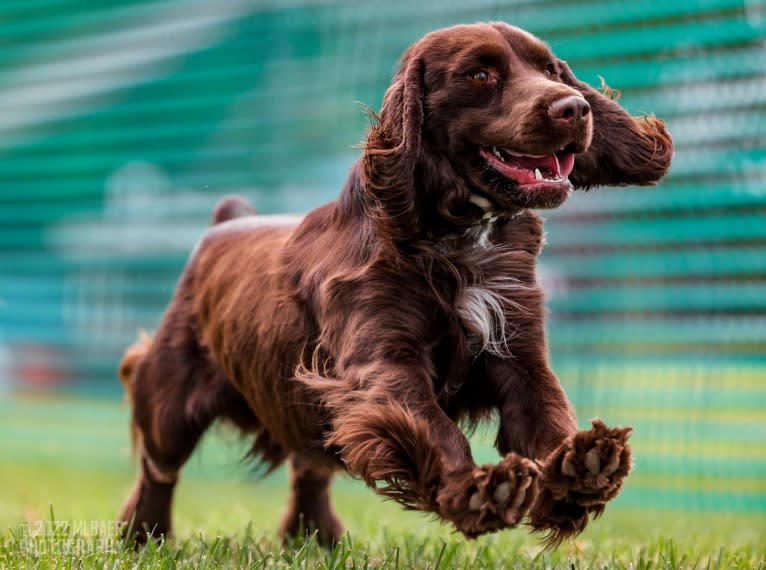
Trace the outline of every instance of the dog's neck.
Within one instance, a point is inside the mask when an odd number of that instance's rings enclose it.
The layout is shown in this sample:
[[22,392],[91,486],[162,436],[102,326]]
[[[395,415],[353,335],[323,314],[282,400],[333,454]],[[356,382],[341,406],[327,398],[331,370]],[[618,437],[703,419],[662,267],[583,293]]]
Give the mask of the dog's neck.
[[503,214],[503,212],[494,208],[492,202],[486,198],[472,192],[469,201],[473,204],[480,208],[484,213],[481,218],[476,221],[473,225],[482,225],[487,223],[492,224]]
[[475,221],[464,234],[472,239],[477,246],[485,248],[491,246],[490,237],[494,230],[500,217],[511,220],[519,214],[522,210],[521,208],[507,209],[500,209],[488,199],[472,192],[469,200],[472,204],[480,208],[483,212],[482,216]]
[[475,193],[471,193],[469,200],[472,204],[476,206],[482,210],[483,215],[474,222],[472,226],[480,226],[488,224],[494,224],[499,218],[504,217],[511,219],[520,213],[523,209],[519,207],[503,209],[499,208],[488,199]]
[[492,244],[491,238],[498,225],[512,220],[522,212],[522,208],[501,210],[488,199],[472,192],[469,200],[471,204],[481,209],[483,213],[466,229],[459,233],[448,234],[441,239],[438,248],[443,253],[469,248],[489,248]]

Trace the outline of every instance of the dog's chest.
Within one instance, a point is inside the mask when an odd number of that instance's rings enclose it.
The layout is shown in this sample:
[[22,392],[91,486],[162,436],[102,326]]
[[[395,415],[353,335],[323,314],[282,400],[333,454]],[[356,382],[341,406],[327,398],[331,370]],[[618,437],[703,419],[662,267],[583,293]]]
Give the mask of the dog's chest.
[[472,227],[465,234],[462,243],[453,242],[446,256],[452,259],[462,278],[455,301],[456,314],[469,340],[471,352],[475,355],[484,351],[503,357],[512,356],[511,342],[528,328],[530,319],[542,318],[542,291],[538,286],[535,273],[536,259],[542,244],[542,219],[536,214],[526,214],[506,223],[496,224],[492,222]]
[[456,303],[457,314],[467,335],[472,353],[477,354],[483,351],[502,357],[511,357],[511,341],[517,336],[520,318],[527,312],[523,300],[531,286],[509,276],[494,276],[483,281],[465,285]]

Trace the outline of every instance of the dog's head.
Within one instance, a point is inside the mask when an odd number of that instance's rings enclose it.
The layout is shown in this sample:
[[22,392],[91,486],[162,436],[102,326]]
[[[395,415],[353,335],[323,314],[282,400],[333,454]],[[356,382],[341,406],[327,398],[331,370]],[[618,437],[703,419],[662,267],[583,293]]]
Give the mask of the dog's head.
[[523,30],[501,23],[456,26],[432,32],[410,47],[403,56],[399,70],[385,96],[378,119],[368,135],[364,169],[371,189],[399,237],[414,234],[423,221],[437,217],[457,223],[483,214],[482,206],[498,211],[512,211],[521,208],[552,208],[561,205],[573,188],[587,188],[599,185],[654,184],[668,171],[673,151],[672,141],[661,120],[650,117],[632,117],[614,101],[576,79],[565,62],[557,58],[545,43]]

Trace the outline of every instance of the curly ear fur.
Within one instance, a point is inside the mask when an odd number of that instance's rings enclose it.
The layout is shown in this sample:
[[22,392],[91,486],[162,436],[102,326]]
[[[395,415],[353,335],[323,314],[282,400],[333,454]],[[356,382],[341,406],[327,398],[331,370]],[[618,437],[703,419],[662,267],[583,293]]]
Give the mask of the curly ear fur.
[[579,81],[565,62],[561,61],[562,69],[561,76],[565,83],[580,91],[591,106],[594,124],[593,139],[588,151],[577,156],[570,179],[576,188],[587,189],[594,186],[605,185],[619,186],[626,185],[653,185],[667,173],[673,156],[673,145],[671,136],[660,119],[651,116],[633,117],[615,101],[599,92],[586,83]]
[[417,226],[418,217],[414,184],[416,165],[421,154],[423,120],[424,116],[423,105],[424,92],[423,81],[425,66],[422,58],[414,57],[409,49],[402,58],[400,68],[391,86],[385,94],[381,110],[369,132],[365,146],[364,163],[365,187],[368,194],[377,202],[379,220],[383,227],[394,240],[400,240],[412,235]]

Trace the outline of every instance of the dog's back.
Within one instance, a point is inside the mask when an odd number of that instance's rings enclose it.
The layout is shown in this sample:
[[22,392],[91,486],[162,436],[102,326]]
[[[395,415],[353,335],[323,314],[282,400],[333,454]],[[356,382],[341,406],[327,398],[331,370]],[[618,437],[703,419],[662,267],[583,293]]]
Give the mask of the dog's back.
[[[137,341],[126,348],[118,368],[118,375],[129,397],[131,397],[133,377],[136,368],[141,360],[150,349],[152,343],[152,339],[148,332],[141,330]],[[217,204],[212,215],[211,227],[238,218],[256,215],[256,211],[242,196],[232,195],[224,198]]]

